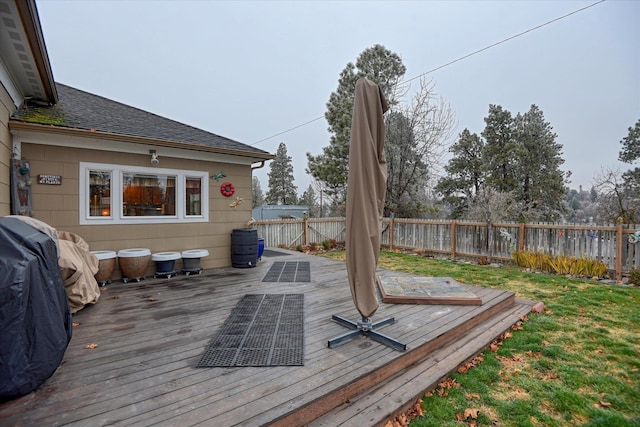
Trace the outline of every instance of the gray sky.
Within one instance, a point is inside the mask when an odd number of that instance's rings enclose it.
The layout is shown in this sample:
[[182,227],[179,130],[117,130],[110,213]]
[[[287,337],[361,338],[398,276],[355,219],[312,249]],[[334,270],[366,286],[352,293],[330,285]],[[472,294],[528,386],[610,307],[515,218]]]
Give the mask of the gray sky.
[[[50,59],[56,81],[249,144],[323,116],[330,93],[336,89],[340,72],[365,49],[378,43],[401,56],[407,70],[407,80],[473,52],[591,4],[596,1],[414,1],[410,2],[266,1],[36,1]],[[465,128],[480,135],[490,104],[498,104],[515,115],[537,104],[553,127],[563,148],[564,169],[572,172],[570,188],[590,187],[594,177],[604,168],[630,167],[617,161],[621,140],[640,117],[640,1],[609,0],[429,74],[437,92],[452,106],[457,122],[454,138]],[[329,140],[325,118],[255,145],[274,154],[280,142],[284,142],[293,161],[295,181],[300,194],[308,187],[306,151],[318,155]],[[268,188],[268,165],[256,173],[265,192]]]

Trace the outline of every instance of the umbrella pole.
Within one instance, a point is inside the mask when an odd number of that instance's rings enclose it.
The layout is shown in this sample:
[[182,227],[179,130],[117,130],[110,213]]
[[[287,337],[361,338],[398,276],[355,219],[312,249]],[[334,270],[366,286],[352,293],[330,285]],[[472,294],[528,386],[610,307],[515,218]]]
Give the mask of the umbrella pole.
[[373,322],[368,318],[363,316],[361,322],[354,322],[337,315],[332,315],[332,320],[347,328],[353,330],[333,338],[328,341],[328,347],[333,348],[359,335],[364,335],[380,343],[399,351],[406,351],[406,345],[375,330],[379,326],[384,326],[395,322],[394,317],[389,317]]

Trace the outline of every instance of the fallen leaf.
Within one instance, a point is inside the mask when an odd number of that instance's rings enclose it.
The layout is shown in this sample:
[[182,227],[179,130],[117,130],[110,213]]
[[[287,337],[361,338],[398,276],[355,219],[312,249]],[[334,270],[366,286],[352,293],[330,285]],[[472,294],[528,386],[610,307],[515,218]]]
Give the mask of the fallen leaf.
[[490,346],[490,350],[495,353],[496,352],[498,351],[499,347],[497,344],[493,343]]
[[151,302],[156,301],[156,299],[152,297],[148,298],[148,302],[149,301]]
[[443,397],[448,396],[448,392],[441,388],[440,388],[436,390],[436,392],[439,396]]
[[81,324],[77,322],[73,322],[72,325],[74,327],[78,326]]
[[542,342],[543,347],[544,346],[549,346],[550,344],[548,341],[544,340]]
[[480,399],[480,396],[477,394],[468,394],[467,393],[466,398],[470,400],[473,399]]
[[507,331],[507,333],[506,331],[503,335],[505,340],[506,339],[510,338],[512,337],[512,333],[511,333]]
[[466,408],[464,412],[464,418],[466,419],[470,417],[474,419],[477,419],[479,411],[479,409],[475,408]]
[[596,352],[594,353],[599,354],[604,354],[604,351],[601,349],[599,349],[594,351]]
[[98,345],[94,343],[93,343],[86,345],[85,348],[88,349],[94,349],[98,347]]

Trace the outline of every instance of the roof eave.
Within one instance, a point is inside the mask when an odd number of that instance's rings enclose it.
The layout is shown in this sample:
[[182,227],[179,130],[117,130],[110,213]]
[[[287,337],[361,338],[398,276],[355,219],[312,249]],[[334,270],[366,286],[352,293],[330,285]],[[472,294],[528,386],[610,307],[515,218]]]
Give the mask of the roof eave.
[[59,135],[64,135],[91,138],[96,138],[138,144],[142,144],[196,151],[237,156],[254,159],[257,161],[274,159],[275,155],[268,153],[263,153],[248,151],[205,146],[201,145],[184,142],[178,142],[137,136],[118,134],[93,130],[79,129],[25,122],[17,120],[9,120],[9,127],[10,131],[21,131],[44,132]]
[[50,103],[54,104],[58,102],[58,96],[49,59],[36,5],[34,0],[28,0],[26,1],[17,1],[16,6],[19,12],[23,27],[28,39],[36,66],[41,79],[44,85],[45,93]]

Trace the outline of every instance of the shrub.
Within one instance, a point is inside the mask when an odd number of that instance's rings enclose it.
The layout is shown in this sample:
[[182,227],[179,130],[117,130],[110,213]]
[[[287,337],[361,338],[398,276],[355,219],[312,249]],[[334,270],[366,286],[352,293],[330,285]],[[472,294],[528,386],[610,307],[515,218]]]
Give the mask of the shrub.
[[587,277],[595,278],[599,278],[604,276],[607,268],[605,263],[599,260],[584,258],[579,259],[584,262],[584,270],[583,274]]
[[512,254],[514,261],[518,266],[544,272],[549,272],[561,275],[569,275],[578,277],[601,278],[606,272],[606,265],[601,261],[584,257],[576,258],[563,255],[553,257],[542,252],[524,251],[526,252],[515,252]]
[[640,269],[637,268],[633,269],[629,272],[629,283],[638,286],[640,286]]

